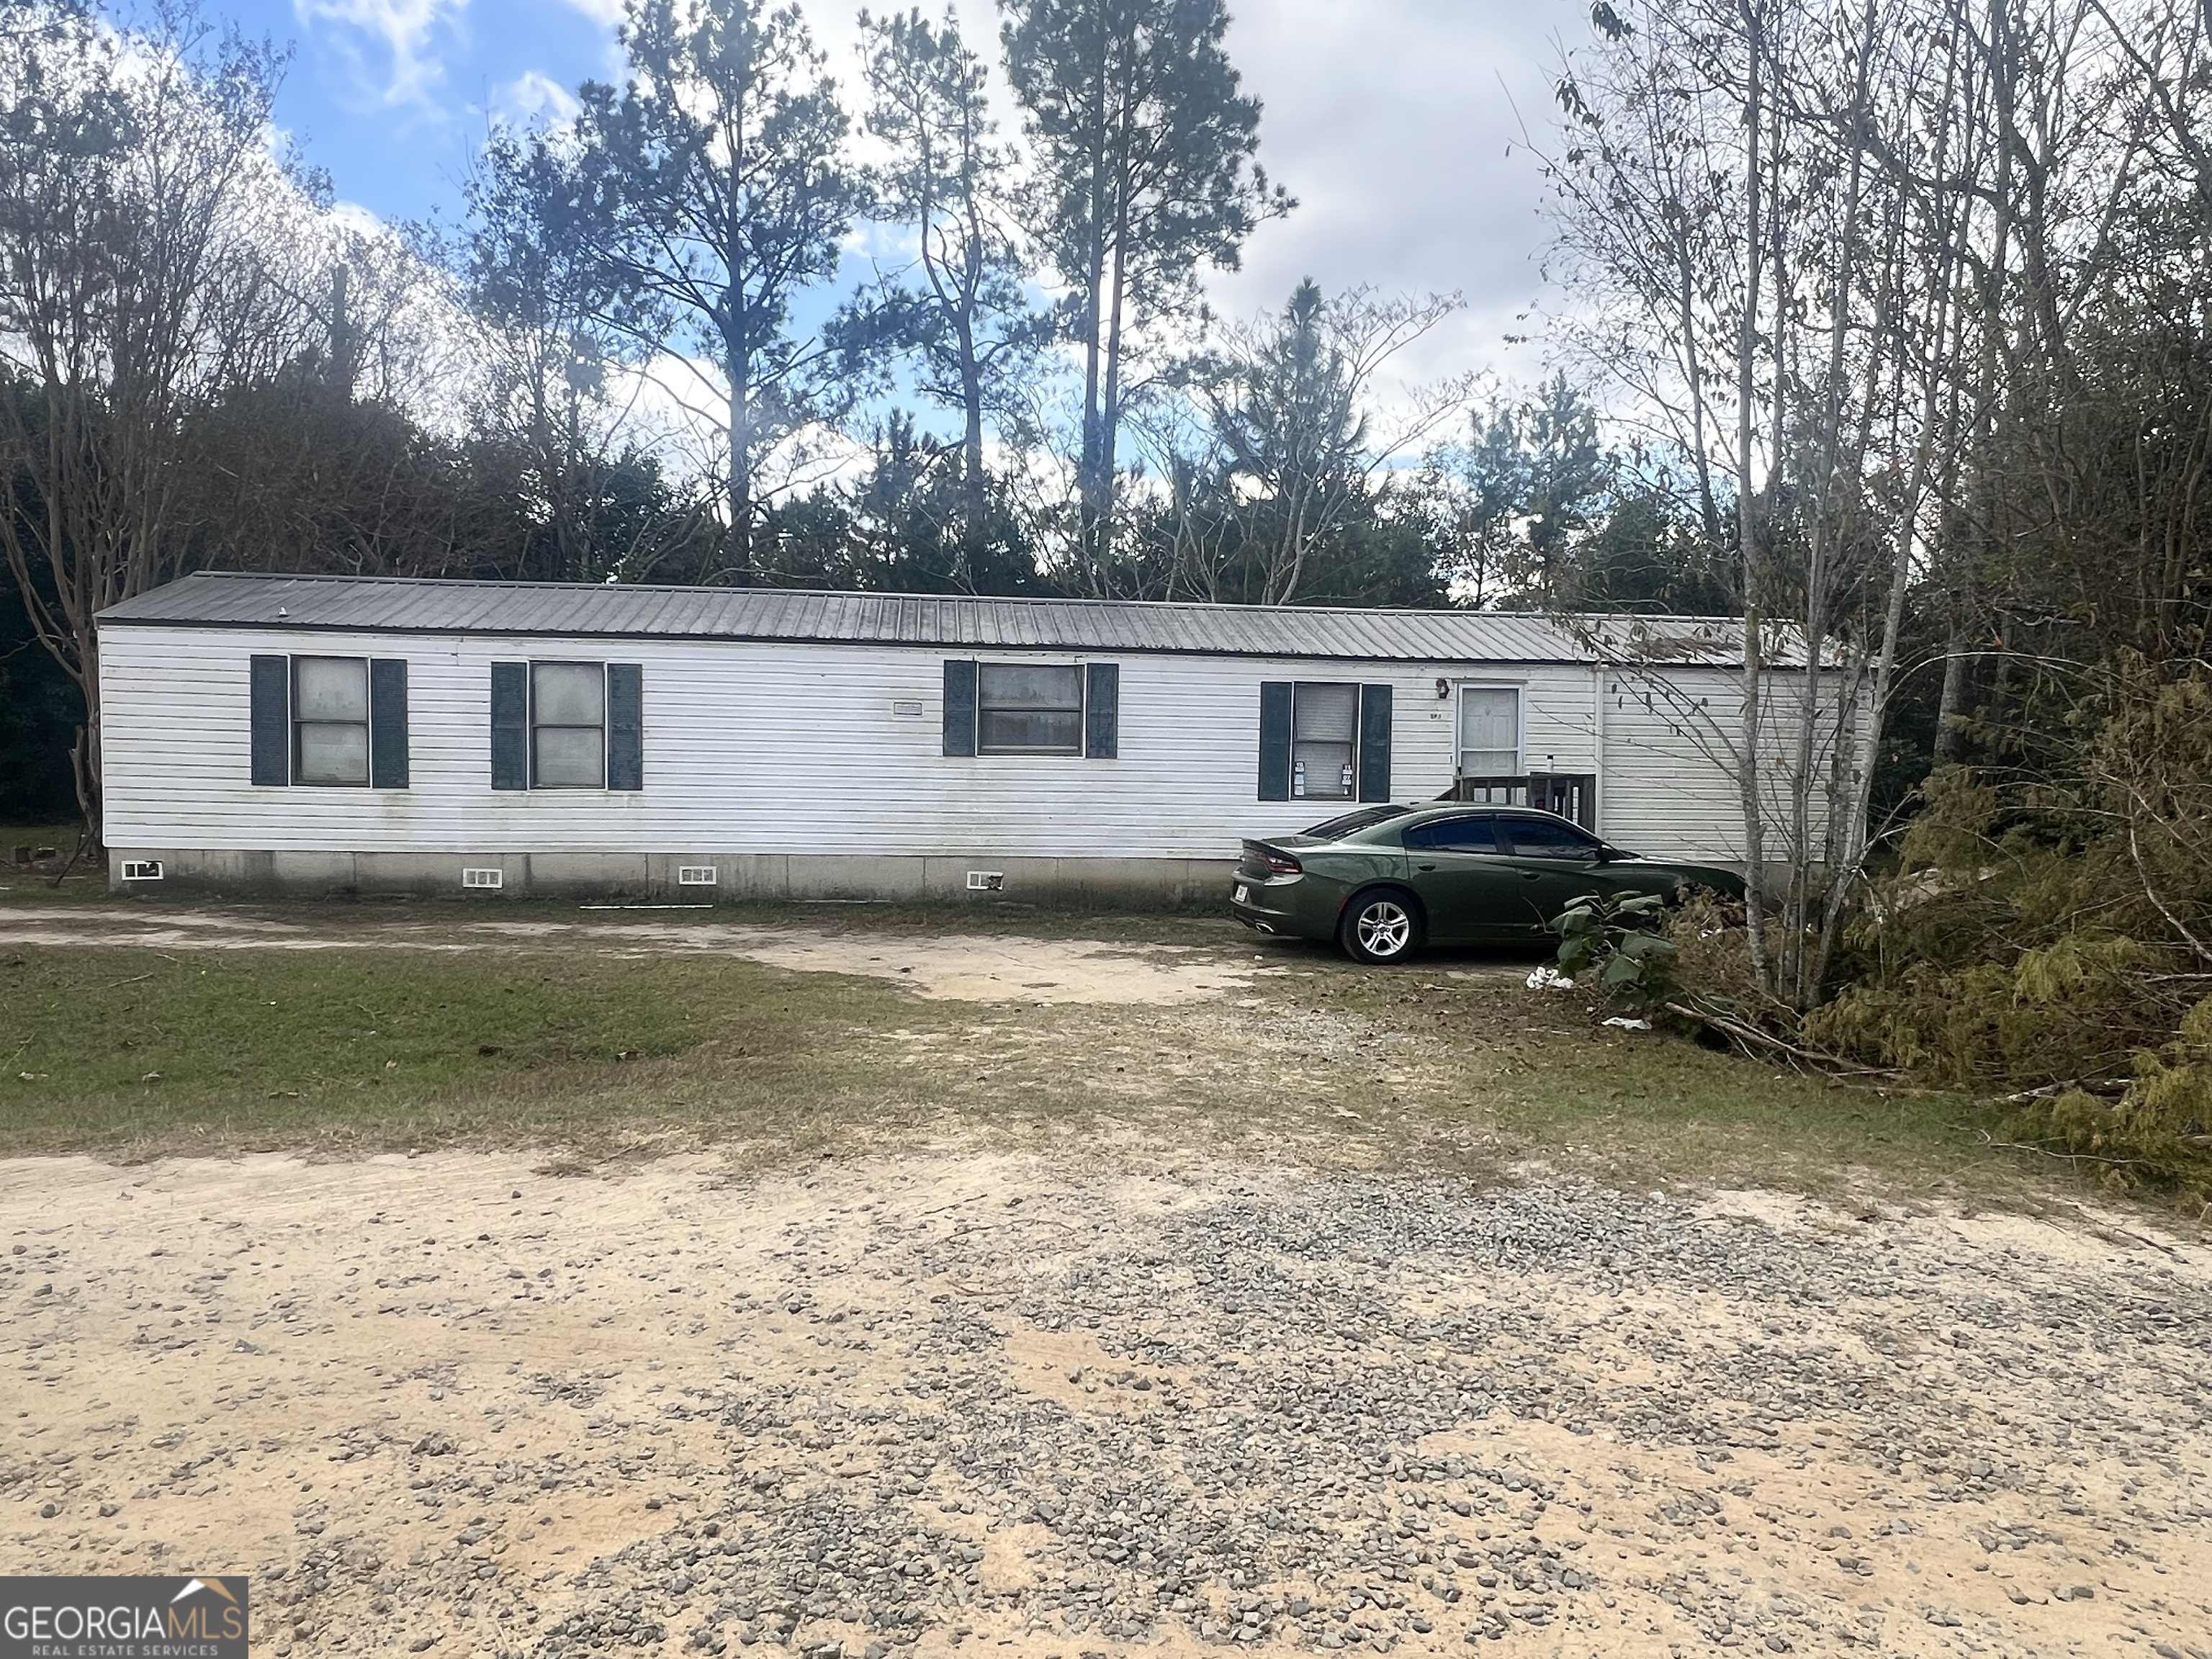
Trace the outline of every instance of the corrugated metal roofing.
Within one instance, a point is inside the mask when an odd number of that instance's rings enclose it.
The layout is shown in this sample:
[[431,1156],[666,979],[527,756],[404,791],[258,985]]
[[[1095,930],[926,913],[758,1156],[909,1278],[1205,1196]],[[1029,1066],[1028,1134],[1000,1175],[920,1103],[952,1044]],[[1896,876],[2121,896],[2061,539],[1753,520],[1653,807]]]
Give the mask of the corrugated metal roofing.
[[611,635],[969,647],[1441,662],[1594,663],[1603,659],[1729,665],[1741,661],[1741,624],[1729,618],[1594,617],[1561,620],[1529,613],[1311,608],[735,588],[577,585],[206,572],[186,576],[101,612],[102,625],[156,625],[509,635]]

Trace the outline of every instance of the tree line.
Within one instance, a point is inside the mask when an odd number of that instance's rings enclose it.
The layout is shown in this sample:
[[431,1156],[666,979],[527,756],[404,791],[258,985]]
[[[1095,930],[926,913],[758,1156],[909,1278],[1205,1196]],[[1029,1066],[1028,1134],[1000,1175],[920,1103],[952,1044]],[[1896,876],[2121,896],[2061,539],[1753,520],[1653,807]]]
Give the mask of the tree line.
[[[1234,70],[1222,0],[1004,0],[994,43],[915,11],[864,18],[858,64],[833,74],[797,10],[733,0],[635,0],[621,33],[626,73],[578,89],[573,121],[490,135],[453,228],[367,228],[331,210],[328,183],[264,141],[282,57],[170,14],[137,28],[48,4],[0,30],[0,459],[8,468],[0,742],[98,817],[93,613],[193,566],[1317,603],[1666,611],[1741,617],[1741,696],[1680,714],[1739,781],[1748,865],[1768,902],[1697,942],[1713,1009],[1795,1049],[2024,1097],[2023,1144],[2170,1173],[2212,1148],[2212,0],[1599,0],[1558,66],[1556,123],[1531,141],[1551,189],[1549,378],[1516,392],[1417,373],[1455,297],[1300,288],[1261,318],[1212,316],[1203,283],[1295,202],[1260,166],[1261,111]],[[854,283],[848,247],[863,226],[903,252]],[[1663,663],[1619,664],[1665,696]]]
[[1566,332],[1674,465],[1702,544],[1721,550],[1745,618],[1745,668],[1826,662],[1749,692],[1709,729],[1741,781],[1752,867],[1776,902],[1748,909],[1715,1006],[1729,1018],[1906,1075],[2017,1096],[2019,1145],[2094,1160],[2116,1181],[2180,1173],[2212,1188],[2212,4],[2153,0],[1929,0],[1875,6],[1817,0],[1601,0],[1558,84],[1565,123],[1548,156],[1560,270],[1589,300]]
[[[1564,378],[1516,396],[1462,378],[1406,386],[1457,296],[1299,289],[1269,316],[1237,321],[1210,313],[1202,284],[1295,202],[1259,165],[1261,111],[1229,58],[1223,0],[1005,0],[999,40],[980,45],[919,10],[861,15],[858,62],[835,74],[798,8],[747,0],[634,0],[620,32],[624,74],[577,88],[572,120],[491,131],[465,182],[459,224],[370,227],[334,210],[331,181],[266,138],[285,56],[172,6],[135,19],[40,0],[0,31],[0,454],[11,481],[0,635],[13,811],[99,810],[96,612],[195,567],[1356,604],[1538,603],[1570,587],[1569,556],[1593,525],[1612,535],[1611,597],[1655,605],[1684,601],[1672,491],[1634,456],[1601,442],[1589,398]],[[848,244],[864,228],[899,251],[854,281]]]

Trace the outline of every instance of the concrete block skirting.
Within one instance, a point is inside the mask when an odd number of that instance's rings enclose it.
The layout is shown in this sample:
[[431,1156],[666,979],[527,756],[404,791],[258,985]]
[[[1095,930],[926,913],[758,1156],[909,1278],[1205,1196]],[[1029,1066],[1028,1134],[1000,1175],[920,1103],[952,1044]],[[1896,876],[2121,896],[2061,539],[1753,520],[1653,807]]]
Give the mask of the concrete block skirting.
[[[1226,900],[1234,861],[1210,860],[684,853],[678,854],[342,853],[113,848],[108,854],[112,890],[149,896],[171,893],[197,896],[329,898],[401,896],[492,902],[506,897],[667,903],[792,900],[1018,903],[1070,908],[1216,906]],[[125,866],[159,860],[161,878],[125,879]],[[463,872],[499,872],[498,886],[465,887]],[[1000,885],[970,888],[970,875],[1002,878]],[[695,878],[711,868],[711,884]]]

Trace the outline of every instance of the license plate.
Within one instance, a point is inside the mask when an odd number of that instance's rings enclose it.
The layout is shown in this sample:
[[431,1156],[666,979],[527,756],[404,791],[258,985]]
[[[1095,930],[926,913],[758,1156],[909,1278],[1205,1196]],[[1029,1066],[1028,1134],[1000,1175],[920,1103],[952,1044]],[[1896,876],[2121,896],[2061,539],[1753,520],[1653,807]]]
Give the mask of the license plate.
[[1245,903],[1249,899],[1250,890],[1249,885],[1240,884],[1234,888],[1233,902]]

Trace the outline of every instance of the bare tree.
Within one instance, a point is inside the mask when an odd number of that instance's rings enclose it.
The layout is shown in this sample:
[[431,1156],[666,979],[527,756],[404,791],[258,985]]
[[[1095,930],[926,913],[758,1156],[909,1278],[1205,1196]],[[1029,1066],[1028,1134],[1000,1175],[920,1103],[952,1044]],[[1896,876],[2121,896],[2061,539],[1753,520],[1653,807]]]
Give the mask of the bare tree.
[[1777,1003],[1802,1008],[1817,999],[1865,849],[1871,769],[1896,676],[1907,591],[1923,557],[1930,485],[1958,412],[1948,375],[1956,350],[1962,185],[1950,175],[1959,148],[1954,39],[1912,9],[1750,0],[1600,8],[1601,44],[1571,61],[1560,87],[1570,128],[1549,172],[1559,194],[1561,243],[1571,269],[1601,298],[1590,342],[1620,373],[1687,465],[1709,539],[1734,548],[1741,615],[1739,696],[1730,720],[1703,717],[1738,782],[1746,876],[1777,908],[1750,907],[1749,933],[1756,971]]
[[19,483],[0,516],[0,542],[38,637],[83,694],[87,719],[73,750],[80,804],[96,830],[100,811],[100,692],[94,617],[102,610],[166,580],[182,556],[189,473],[182,463],[186,419],[226,386],[269,370],[301,341],[301,308],[271,278],[260,238],[270,203],[293,198],[293,184],[264,142],[280,62],[272,52],[209,36],[189,15],[166,14],[150,33],[126,33],[72,13],[51,13],[0,38],[0,358],[8,381],[0,398],[0,463]]

